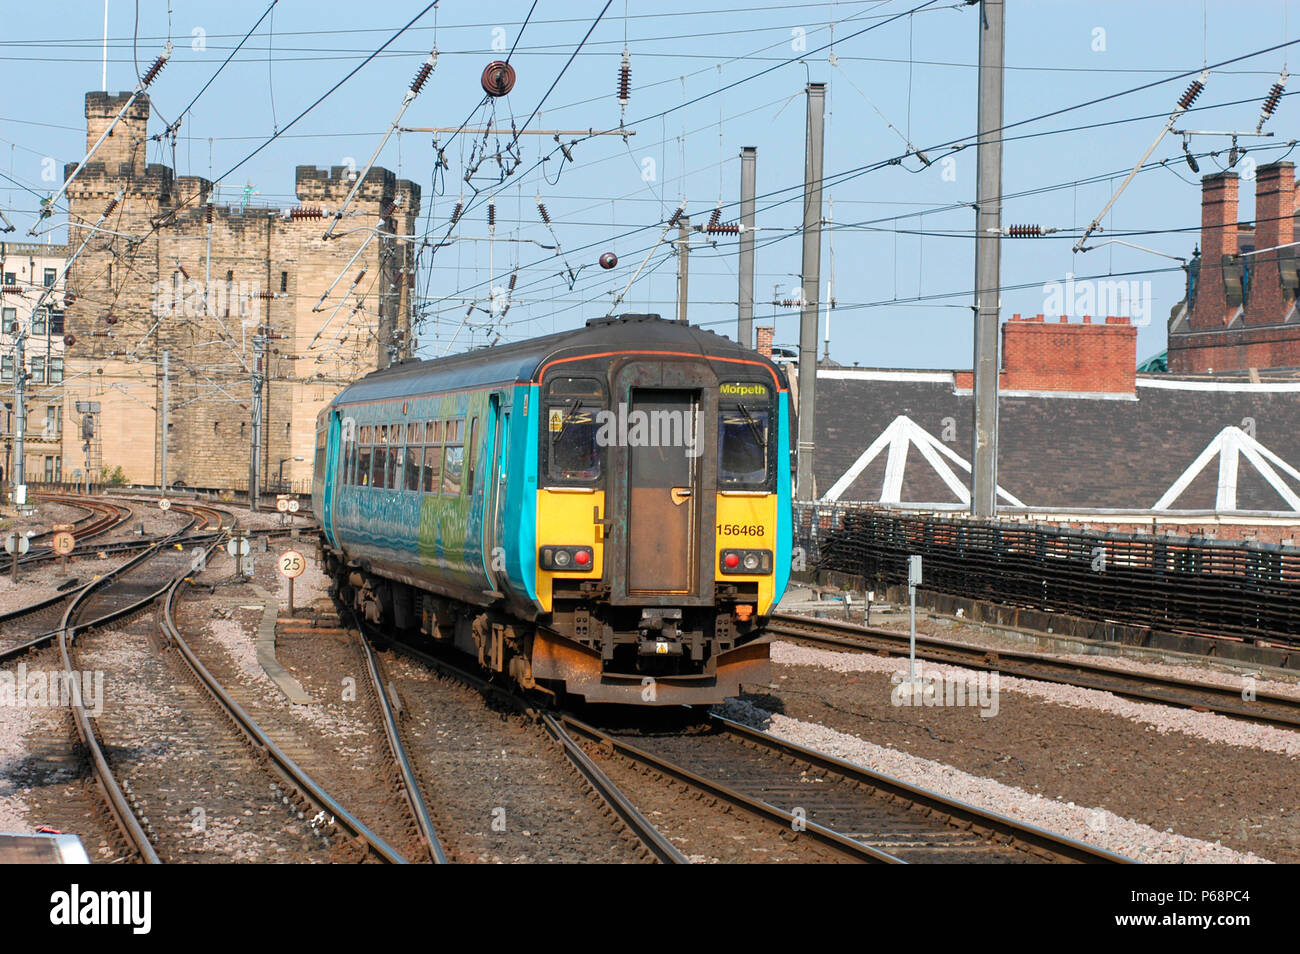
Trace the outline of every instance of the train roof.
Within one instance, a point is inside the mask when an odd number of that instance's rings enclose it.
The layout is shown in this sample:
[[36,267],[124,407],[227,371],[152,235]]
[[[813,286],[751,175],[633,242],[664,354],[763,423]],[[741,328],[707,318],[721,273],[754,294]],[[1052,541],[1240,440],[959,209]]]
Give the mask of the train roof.
[[[599,353],[615,347],[621,350],[665,350],[697,352],[702,356],[756,359],[757,353],[704,328],[665,319],[655,314],[627,314],[588,320],[584,328],[476,350],[444,358],[420,360],[412,359],[371,373],[345,388],[335,399],[334,404],[414,395],[429,388],[431,375],[438,377],[437,387],[450,389],[532,382],[542,364],[557,357]],[[771,366],[784,387],[784,374],[775,365]]]

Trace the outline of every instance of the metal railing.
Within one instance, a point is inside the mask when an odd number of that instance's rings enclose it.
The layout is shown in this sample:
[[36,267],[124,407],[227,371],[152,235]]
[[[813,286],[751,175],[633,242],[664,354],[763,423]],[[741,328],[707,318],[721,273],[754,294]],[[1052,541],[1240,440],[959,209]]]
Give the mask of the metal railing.
[[1082,530],[1052,526],[901,513],[882,509],[804,505],[795,511],[796,544],[804,547],[810,567],[854,576],[875,585],[906,584],[908,555],[922,555],[924,590],[1045,612],[1149,627],[1155,630],[1231,637],[1247,642],[1295,642],[1300,635],[1300,549],[1276,544]]

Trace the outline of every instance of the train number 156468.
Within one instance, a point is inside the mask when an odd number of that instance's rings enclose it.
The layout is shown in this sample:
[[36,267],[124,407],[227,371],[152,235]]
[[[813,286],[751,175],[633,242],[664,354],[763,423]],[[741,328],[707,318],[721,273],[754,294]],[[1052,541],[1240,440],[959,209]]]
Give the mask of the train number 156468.
[[721,536],[750,536],[763,537],[766,532],[766,528],[762,525],[726,524],[720,523],[716,525],[716,533]]

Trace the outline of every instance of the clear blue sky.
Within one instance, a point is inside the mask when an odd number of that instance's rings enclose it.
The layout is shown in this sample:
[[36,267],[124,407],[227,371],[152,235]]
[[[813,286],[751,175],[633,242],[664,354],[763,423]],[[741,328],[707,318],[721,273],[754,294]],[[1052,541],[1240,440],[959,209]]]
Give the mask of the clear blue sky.
[[[739,147],[758,147],[759,237],[755,313],[766,324],[774,287],[798,283],[806,79],[829,83],[830,111],[825,165],[836,227],[824,233],[823,279],[834,278],[831,357],[868,366],[969,368],[973,242],[974,149],[933,148],[975,133],[977,8],[946,0],[892,22],[924,1],[745,4],[615,1],[545,103],[534,127],[612,128],[620,122],[614,82],[626,36],[634,74],[627,120],[636,136],[589,139],[573,148],[573,164],[537,160],[556,146],[548,137],[521,137],[523,165],[499,189],[497,243],[461,241],[429,257],[421,353],[431,356],[489,340],[489,317],[480,311],[463,327],[466,306],[520,266],[514,301],[496,330],[507,340],[568,328],[605,311],[646,254],[682,194],[696,223],[739,196]],[[1044,311],[1043,282],[1151,269],[1152,316],[1139,333],[1139,359],[1164,349],[1168,310],[1182,297],[1183,277],[1172,260],[1114,245],[1077,256],[1069,248],[1153,138],[1188,81],[1179,80],[1010,129],[1005,152],[1005,193],[1004,221],[1064,229],[1063,237],[1003,243],[1003,316]],[[1005,121],[1014,123],[1300,37],[1300,3],[1271,0],[1188,2],[1010,2],[1007,8]],[[221,175],[290,120],[425,6],[417,2],[282,2],[186,116],[174,154],[180,173]],[[9,5],[0,50],[0,172],[45,195],[57,186],[42,180],[43,160],[77,161],[84,151],[83,93],[100,87],[103,4]],[[517,43],[515,91],[495,105],[496,124],[522,123],[541,100],[605,2],[539,0],[528,27],[519,33],[531,2],[441,2],[436,11],[437,70],[402,122],[417,127],[484,123],[478,75],[500,45]],[[286,134],[222,180],[222,199],[237,203],[246,184],[264,204],[292,203],[294,165],[364,164],[395,114],[407,85],[436,39],[433,10]],[[151,90],[158,114],[173,121],[267,6],[267,0],[141,0],[137,60],[144,71],[170,33],[177,52]],[[1172,163],[1140,174],[1105,221],[1107,231],[1168,254],[1190,256],[1199,222],[1199,183],[1181,159],[1181,139],[1169,136],[1152,156]],[[1284,48],[1216,70],[1183,127],[1254,130],[1261,101],[1287,58]],[[431,136],[412,133],[392,138],[379,161],[424,187],[422,225],[440,237],[458,196],[472,140],[461,136],[445,150],[451,167],[434,188]],[[692,319],[734,336],[737,255],[733,237],[710,247],[699,238],[691,260]],[[115,92],[134,86],[134,3],[110,0],[108,87]],[[674,261],[659,247],[622,310],[674,311]],[[1287,155],[1300,104],[1288,96],[1266,128],[1277,136],[1250,154],[1261,163]],[[36,196],[7,181],[0,183],[0,207],[24,234],[34,219]],[[533,205],[537,192],[547,204],[568,264],[580,272],[572,291],[555,254],[512,238],[554,244]],[[840,174],[905,154],[904,137],[934,160],[926,169],[914,158],[848,179]],[[1227,140],[1197,138],[1192,148],[1225,154],[1200,160],[1202,174],[1226,165]],[[484,203],[453,234],[487,236]],[[777,341],[797,340],[797,317],[779,310]],[[648,118],[774,66],[778,69],[659,117]],[[603,272],[595,262],[605,249],[619,254],[618,268]],[[1242,219],[1253,217],[1253,185],[1243,182]],[[149,161],[172,163],[172,147],[155,143]],[[833,21],[836,63],[817,48],[830,40]],[[475,184],[492,187],[490,159]]]

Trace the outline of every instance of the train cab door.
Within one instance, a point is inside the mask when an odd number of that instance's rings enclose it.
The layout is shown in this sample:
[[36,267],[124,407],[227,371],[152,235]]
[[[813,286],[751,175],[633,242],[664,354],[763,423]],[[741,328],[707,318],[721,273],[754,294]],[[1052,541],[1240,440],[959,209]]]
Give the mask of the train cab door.
[[625,513],[619,550],[624,570],[614,582],[613,601],[668,606],[697,605],[713,600],[713,547],[711,530],[715,514],[716,452],[707,454],[716,413],[716,383],[711,373],[697,366],[669,363],[649,365],[635,364],[621,372],[619,393],[626,402],[626,433],[619,433],[619,449],[626,463],[615,476]]
[[506,538],[504,523],[508,472],[510,407],[503,405],[501,393],[494,393],[489,396],[489,411],[488,416],[490,431],[487,440],[491,455],[491,467],[484,468],[486,482],[482,548],[486,575],[492,592],[504,594],[506,586],[506,573],[504,561],[496,557]]
[[316,466],[323,466],[321,485],[321,524],[327,539],[331,546],[338,547],[333,528],[333,509],[342,458],[342,432],[340,412],[336,409],[330,411],[325,434],[325,447],[317,447],[317,454],[325,459]]

